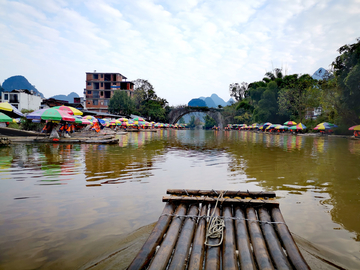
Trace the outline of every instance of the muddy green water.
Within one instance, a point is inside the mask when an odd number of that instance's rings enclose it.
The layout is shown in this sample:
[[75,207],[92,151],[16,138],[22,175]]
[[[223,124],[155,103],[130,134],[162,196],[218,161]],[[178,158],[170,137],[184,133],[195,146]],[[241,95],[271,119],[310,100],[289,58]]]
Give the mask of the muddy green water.
[[360,141],[330,137],[307,137],[287,135],[272,135],[235,131],[183,131],[169,130],[155,133],[131,133],[121,136],[119,145],[16,144],[12,146],[0,148],[0,269],[78,269],[116,250],[123,237],[146,225],[156,222],[164,206],[161,199],[168,188],[269,191],[276,191],[283,215],[292,232],[331,254],[331,260],[348,269],[360,269]]

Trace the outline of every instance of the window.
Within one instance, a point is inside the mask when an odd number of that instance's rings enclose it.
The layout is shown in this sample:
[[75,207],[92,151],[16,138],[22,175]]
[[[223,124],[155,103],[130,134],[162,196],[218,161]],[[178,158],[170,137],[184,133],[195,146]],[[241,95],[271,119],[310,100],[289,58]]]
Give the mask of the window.
[[101,87],[103,87],[103,83],[101,81]]
[[98,79],[98,74],[93,74],[93,79]]
[[103,78],[104,74],[101,74],[101,78]]
[[9,96],[8,98],[8,94],[4,94],[4,100],[8,100]]
[[87,94],[89,94],[90,96],[91,92],[90,89],[89,91],[88,89]]
[[93,91],[93,98],[99,98],[100,96],[99,95],[99,91]]
[[103,96],[104,95],[104,91],[100,91],[100,95]]
[[93,105],[98,105],[98,100],[93,100]]
[[91,86],[91,82],[87,82],[87,85],[90,86]]
[[99,83],[94,83],[93,85],[93,89],[99,89]]
[[104,105],[107,106],[109,105],[109,100],[104,100]]

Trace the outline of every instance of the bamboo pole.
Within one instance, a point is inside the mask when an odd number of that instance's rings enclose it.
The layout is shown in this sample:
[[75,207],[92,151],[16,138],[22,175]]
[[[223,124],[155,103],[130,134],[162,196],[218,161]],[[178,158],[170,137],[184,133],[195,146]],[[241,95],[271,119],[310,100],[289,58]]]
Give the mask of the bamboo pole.
[[[208,270],[219,270],[220,268],[220,246],[213,247],[209,246],[206,246],[206,252],[205,269]],[[208,238],[208,243],[212,245],[217,244],[219,243],[220,239],[214,239]],[[219,216],[220,216],[220,211],[219,207],[216,207],[214,217]],[[210,213],[212,213],[214,206],[210,209]]]
[[250,207],[249,206],[246,210],[247,216],[248,221],[247,221],[249,229],[252,244],[254,251],[256,261],[259,268],[260,269],[267,270],[274,269],[264,241],[260,227],[257,220],[256,214],[254,208]]
[[[166,194],[183,195],[194,195],[199,196],[203,195],[208,196],[217,196],[223,191],[217,190],[198,190],[172,189],[168,189]],[[224,191],[226,196],[233,197],[231,196],[246,197],[267,197],[272,198],[276,197],[276,196],[275,192],[263,191],[259,192],[239,191]]]
[[147,240],[141,249],[128,268],[129,270],[142,269],[148,264],[152,257],[155,252],[156,248],[162,240],[163,236],[167,229],[171,221],[172,217],[167,215],[173,214],[175,208],[173,204],[166,203],[161,216],[155,226]]
[[[175,251],[170,263],[169,270],[178,269],[185,269],[189,256],[189,251],[195,230],[196,221],[192,218],[188,217],[184,222],[178,241],[176,245]],[[188,215],[198,215],[199,209],[199,204],[191,206],[189,212],[188,210]]]
[[235,217],[238,218],[235,222],[236,232],[237,244],[237,248],[239,252],[240,269],[245,270],[255,270],[256,266],[254,260],[252,251],[250,246],[250,242],[249,238],[248,231],[245,219],[245,215],[243,210],[240,206],[236,206],[235,209]]
[[187,208],[184,204],[180,204],[176,210],[175,214],[180,216],[178,217],[173,217],[172,222],[160,247],[154,258],[150,264],[148,269],[157,270],[161,269],[165,269],[167,265],[177,240],[180,229],[184,219],[183,215],[185,215]]
[[168,196],[163,196],[162,201],[165,202],[187,203],[216,203],[217,199],[221,204],[245,204],[249,205],[253,204],[255,205],[268,204],[272,204],[277,205],[280,203],[276,200],[274,199],[269,200],[249,199],[241,199],[240,197],[236,198],[219,198],[219,199],[215,197],[195,197],[175,196],[172,195]]
[[281,270],[285,270],[292,269],[292,268],[284,252],[278,239],[275,231],[273,225],[269,223],[264,223],[267,222],[271,222],[271,220],[270,216],[268,212],[265,208],[260,208],[258,211],[259,215],[259,219],[264,222],[261,223],[261,225],[264,236],[266,242],[273,260],[275,268]]
[[223,215],[225,218],[225,225],[224,236],[222,254],[222,269],[234,269],[232,270],[238,269],[236,255],[235,241],[234,228],[234,222],[232,219],[228,219],[226,218],[232,217],[232,210],[231,206],[226,206],[223,210]]
[[198,270],[203,269],[204,253],[205,248],[204,244],[205,240],[206,220],[205,218],[201,218],[201,216],[206,216],[207,214],[207,205],[203,204],[202,207],[195,235],[194,237],[192,249],[188,270]]
[[293,239],[291,234],[284,220],[280,210],[278,207],[274,207],[271,212],[274,222],[280,222],[282,223],[275,224],[275,229],[276,228],[281,241],[288,255],[288,257],[290,261],[295,269],[310,269],[310,268],[307,264]]

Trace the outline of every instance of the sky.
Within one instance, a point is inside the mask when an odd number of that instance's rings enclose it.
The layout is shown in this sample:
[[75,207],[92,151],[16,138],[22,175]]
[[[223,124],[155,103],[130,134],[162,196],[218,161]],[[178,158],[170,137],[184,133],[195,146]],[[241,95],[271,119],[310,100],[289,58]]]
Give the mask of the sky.
[[266,72],[271,71],[275,68],[282,68],[285,74],[313,74],[320,66],[328,70],[332,61],[339,55],[337,49],[343,45],[355,43],[360,34],[360,0],[177,0],[30,0],[16,1],[0,0],[0,83],[13,75],[23,75],[41,92],[48,98],[54,95],[75,92],[82,96],[85,85],[85,73],[94,71],[120,73],[130,81],[140,78],[148,80],[154,87],[156,93],[159,97],[164,98],[173,106],[187,104],[192,98],[205,97],[215,93],[226,101],[230,99],[229,90],[229,83],[253,82],[261,80]]

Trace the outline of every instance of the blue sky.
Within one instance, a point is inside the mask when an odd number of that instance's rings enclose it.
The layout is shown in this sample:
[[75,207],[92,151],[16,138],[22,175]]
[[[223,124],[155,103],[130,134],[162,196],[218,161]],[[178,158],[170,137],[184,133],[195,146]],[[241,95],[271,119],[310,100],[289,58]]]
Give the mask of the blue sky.
[[344,44],[355,43],[360,34],[360,0],[315,1],[309,0],[235,0],[113,0],[68,1],[64,0],[30,0],[16,1],[0,0],[0,83],[12,75],[23,75],[40,91],[47,97],[54,95],[75,92],[82,95],[85,84],[85,72],[118,72],[126,76],[129,80],[146,79],[152,83],[158,96],[167,99],[171,105],[185,104],[191,99],[216,93],[226,101],[230,98],[228,89],[230,82],[251,82],[262,79],[265,73],[277,67],[282,67],[285,73],[313,74],[319,67],[328,68],[338,54],[337,49]]

